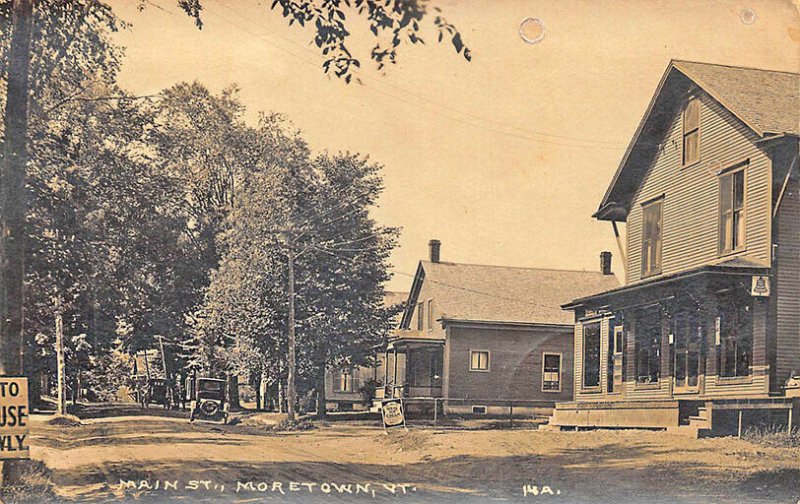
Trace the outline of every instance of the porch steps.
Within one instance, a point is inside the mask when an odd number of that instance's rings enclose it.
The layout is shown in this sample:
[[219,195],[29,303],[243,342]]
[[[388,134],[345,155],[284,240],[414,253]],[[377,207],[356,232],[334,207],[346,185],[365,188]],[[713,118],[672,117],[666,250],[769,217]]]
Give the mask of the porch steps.
[[563,430],[561,426],[555,425],[550,424],[549,421],[539,425],[538,428],[539,431],[552,432],[559,432]]
[[676,434],[696,439],[701,437],[705,437],[711,434],[711,428],[710,413],[708,407],[699,407],[696,415],[692,415],[688,417],[688,423],[677,426],[672,426],[667,428],[667,432]]

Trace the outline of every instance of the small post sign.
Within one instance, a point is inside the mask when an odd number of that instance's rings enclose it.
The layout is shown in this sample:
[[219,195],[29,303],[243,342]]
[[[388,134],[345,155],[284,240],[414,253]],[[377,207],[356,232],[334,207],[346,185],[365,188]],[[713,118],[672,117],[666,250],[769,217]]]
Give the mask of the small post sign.
[[382,416],[384,428],[397,427],[401,426],[405,427],[405,422],[404,411],[402,403],[402,399],[399,398],[395,399],[383,400],[381,407]]
[[9,459],[30,459],[28,444],[29,420],[28,385],[27,378],[19,377],[0,377],[0,460]]

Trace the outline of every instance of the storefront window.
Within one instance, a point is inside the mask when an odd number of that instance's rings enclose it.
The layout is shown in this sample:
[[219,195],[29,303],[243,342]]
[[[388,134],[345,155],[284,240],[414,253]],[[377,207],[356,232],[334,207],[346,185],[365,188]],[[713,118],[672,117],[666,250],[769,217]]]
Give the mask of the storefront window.
[[752,363],[753,343],[753,331],[752,308],[748,303],[731,303],[720,311],[718,324],[719,328],[719,368],[720,376],[726,377],[749,376]]
[[657,383],[660,375],[661,359],[661,319],[659,310],[651,310],[643,313],[638,319],[635,333],[636,353],[636,367],[637,381],[640,383]]
[[600,383],[600,365],[601,337],[600,322],[587,323],[583,325],[583,387],[599,387]]

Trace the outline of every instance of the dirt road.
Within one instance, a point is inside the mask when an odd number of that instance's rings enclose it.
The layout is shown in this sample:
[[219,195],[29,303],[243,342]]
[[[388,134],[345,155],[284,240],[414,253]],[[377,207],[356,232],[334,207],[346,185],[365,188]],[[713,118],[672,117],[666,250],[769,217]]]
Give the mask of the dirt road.
[[165,502],[180,501],[275,502],[485,502],[489,501],[618,502],[796,502],[800,494],[800,449],[766,448],[736,439],[688,439],[655,431],[542,432],[530,430],[489,430],[467,431],[424,429],[397,430],[387,433],[375,426],[332,423],[314,430],[284,433],[259,431],[243,426],[191,425],[183,419],[146,416],[88,419],[83,426],[68,428],[45,425],[40,417],[33,420],[31,456],[46,463],[59,500]]

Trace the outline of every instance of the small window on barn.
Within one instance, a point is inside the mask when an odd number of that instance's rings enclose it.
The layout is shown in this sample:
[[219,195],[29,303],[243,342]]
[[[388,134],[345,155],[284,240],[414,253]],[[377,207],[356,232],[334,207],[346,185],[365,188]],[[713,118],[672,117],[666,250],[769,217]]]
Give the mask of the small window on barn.
[[719,228],[719,252],[723,254],[733,252],[744,248],[745,240],[745,169],[740,169],[720,175],[720,205]]
[[642,240],[642,254],[641,272],[643,277],[659,274],[661,272],[662,240],[662,214],[663,198],[660,198],[643,205]]
[[422,331],[424,327],[424,320],[425,322],[424,313],[424,304],[425,303],[421,302],[417,304],[417,330]]
[[696,98],[691,98],[686,104],[683,114],[683,165],[686,166],[699,161],[700,155],[699,135],[700,119],[700,101]]
[[489,361],[490,355],[489,351],[479,350],[472,350],[470,353],[470,371],[489,371]]
[[561,392],[561,354],[551,353],[543,353],[543,366],[542,391],[549,392]]
[[600,383],[600,368],[601,334],[599,322],[588,323],[583,325],[583,386],[587,388],[599,387]]

